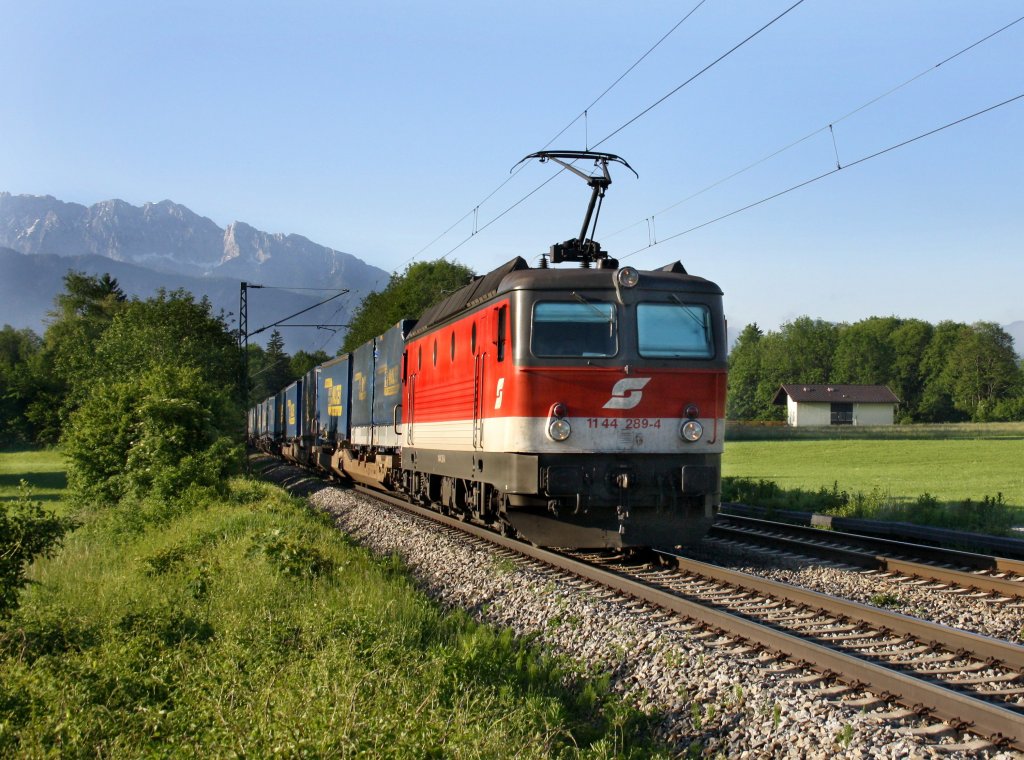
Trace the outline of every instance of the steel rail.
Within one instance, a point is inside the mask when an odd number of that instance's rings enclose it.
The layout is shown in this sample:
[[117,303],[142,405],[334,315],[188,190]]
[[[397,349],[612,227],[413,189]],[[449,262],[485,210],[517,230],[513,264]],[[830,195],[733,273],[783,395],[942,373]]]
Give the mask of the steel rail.
[[[752,525],[761,530],[793,534],[806,538],[794,538],[775,534],[767,535],[747,528],[718,524],[712,527],[712,534],[723,534],[727,536],[760,539],[776,548],[781,547],[854,565],[914,576],[920,578],[991,592],[1010,597],[1024,597],[1024,582],[1010,580],[992,575],[980,574],[874,553],[873,549],[881,547],[912,555],[926,554],[938,561],[1014,574],[1024,577],[1024,562],[1015,560],[904,543],[837,532],[741,517],[727,516],[730,521],[737,520],[742,525]],[[833,538],[842,544],[851,543],[865,548],[864,550],[831,544]]]
[[995,572],[1014,573],[1024,576],[1024,560],[1001,557],[990,554],[953,549],[944,547],[897,540],[878,536],[861,534],[833,528],[826,528],[747,516],[720,512],[717,519],[743,524],[751,524],[799,535],[833,538],[844,543],[872,550],[882,547],[890,553],[953,563],[961,566],[987,570]]
[[[498,534],[486,529],[363,487],[356,487],[357,491],[432,521],[464,532],[538,561],[716,629],[778,653],[813,670],[870,690],[900,703],[917,713],[948,722],[960,729],[980,734],[997,744],[1024,750],[1024,720],[1021,713],[955,690],[941,684],[899,671],[757,622],[631,578],[617,571],[602,568]],[[942,627],[927,623],[921,630],[930,630],[929,626]],[[693,567],[704,564],[686,560]],[[719,571],[723,569],[707,565],[708,569]],[[785,586],[788,595],[794,587]],[[747,580],[762,581],[746,575]],[[987,638],[971,634],[978,639]]]
[[[718,516],[726,519],[741,518],[758,519],[783,525],[816,530],[824,529],[843,536],[848,540],[889,541],[896,547],[908,547],[920,552],[932,552],[947,557],[950,551],[958,551],[963,564],[996,571],[1024,573],[1024,539],[1002,537],[901,523],[838,517],[832,515],[788,510],[775,510],[735,503],[723,503]],[[976,545],[976,550],[954,550],[950,546]],[[924,558],[931,554],[918,554]]]
[[942,647],[953,652],[966,652],[979,659],[1024,672],[1024,647],[1006,641],[908,616],[862,603],[771,580],[687,558],[671,552],[658,552],[676,563],[680,570],[693,573],[764,595],[781,597],[794,603],[826,612],[837,617],[861,621],[879,629],[910,637]]
[[880,556],[876,557],[883,570],[943,583],[995,593],[1007,598],[1024,597],[1024,583],[986,575],[980,575],[889,557]]

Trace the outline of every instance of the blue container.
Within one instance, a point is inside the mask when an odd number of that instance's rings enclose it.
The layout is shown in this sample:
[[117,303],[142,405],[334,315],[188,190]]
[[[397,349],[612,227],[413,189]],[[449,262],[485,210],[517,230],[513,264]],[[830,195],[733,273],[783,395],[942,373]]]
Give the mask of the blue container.
[[395,431],[396,422],[401,423],[402,377],[402,366],[406,337],[415,325],[415,320],[402,320],[382,335],[358,347],[352,354],[352,385],[350,409],[350,421],[353,442],[360,445],[395,446],[399,444],[398,435]]
[[346,354],[324,363],[319,369],[319,378],[317,394],[317,400],[320,440],[335,445],[349,439],[349,431],[351,380],[351,371],[352,363],[350,355]]
[[301,429],[302,411],[302,380],[297,380],[285,388],[283,392],[284,411],[284,436],[286,440],[291,440],[299,437]]
[[265,401],[266,408],[265,426],[265,435],[272,440],[279,440],[282,435],[282,424],[283,420],[281,399],[283,394],[279,392]]
[[403,320],[376,339],[372,416],[375,433],[373,442],[378,445],[396,446],[400,443],[395,427],[402,422],[402,397],[404,374],[403,361],[407,336],[416,323],[412,320]]
[[[374,362],[374,341],[370,341],[355,349],[351,356],[351,373],[350,420],[354,434],[357,429],[363,432],[364,427],[367,437],[372,421]],[[370,443],[368,439],[360,443]]]
[[315,366],[305,374],[301,380],[301,393],[302,397],[301,410],[301,423],[300,436],[308,443],[312,442],[318,434],[319,422],[317,398],[320,368]]

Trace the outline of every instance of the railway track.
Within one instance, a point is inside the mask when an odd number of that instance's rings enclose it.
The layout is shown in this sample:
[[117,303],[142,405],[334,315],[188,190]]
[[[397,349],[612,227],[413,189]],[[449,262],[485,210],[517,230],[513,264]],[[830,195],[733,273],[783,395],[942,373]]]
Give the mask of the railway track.
[[[763,667],[813,671],[806,681],[833,680],[838,684],[821,689],[822,697],[843,701],[854,709],[872,709],[890,702],[900,706],[878,715],[882,721],[923,716],[939,721],[914,732],[926,740],[957,730],[979,737],[944,749],[971,752],[1005,746],[1024,752],[1024,647],[830,596],[782,584],[662,552],[656,562],[627,560],[600,553],[560,553],[541,549],[379,493],[358,488],[364,494],[446,526],[684,618],[703,635],[718,636],[729,642],[735,654]],[[779,657],[791,664],[778,666]]]
[[909,580],[942,584],[949,593],[978,593],[994,596],[993,602],[1024,604],[1024,561],[908,543],[733,515],[719,515],[709,535],[711,539],[749,546],[765,548],[773,552],[788,552],[888,574],[901,575]]

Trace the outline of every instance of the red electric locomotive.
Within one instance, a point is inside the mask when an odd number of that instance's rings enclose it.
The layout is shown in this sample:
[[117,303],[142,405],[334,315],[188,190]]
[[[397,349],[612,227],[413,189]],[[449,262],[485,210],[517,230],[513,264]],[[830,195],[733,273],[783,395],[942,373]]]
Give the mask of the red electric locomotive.
[[570,270],[532,269],[518,259],[457,293],[424,316],[408,336],[404,364],[401,458],[404,490],[423,501],[485,521],[505,525],[537,544],[573,546],[675,545],[700,539],[709,527],[720,499],[720,458],[723,446],[726,363],[725,333],[720,288],[706,280],[688,275],[679,263],[654,271],[604,267]]

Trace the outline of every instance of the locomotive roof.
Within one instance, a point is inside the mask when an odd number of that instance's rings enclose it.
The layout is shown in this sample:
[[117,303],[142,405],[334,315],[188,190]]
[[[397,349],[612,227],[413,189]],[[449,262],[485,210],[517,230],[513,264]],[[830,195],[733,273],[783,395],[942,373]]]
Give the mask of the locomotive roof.
[[[570,290],[614,287],[615,269],[595,269],[573,268],[569,269],[531,268],[522,257],[518,257],[485,275],[476,277],[468,284],[425,311],[409,335],[415,337],[447,319],[500,293],[516,290]],[[685,290],[695,293],[722,295],[721,289],[714,283],[706,279],[688,274],[678,261],[659,269],[641,272],[641,282],[644,287],[655,289]]]

